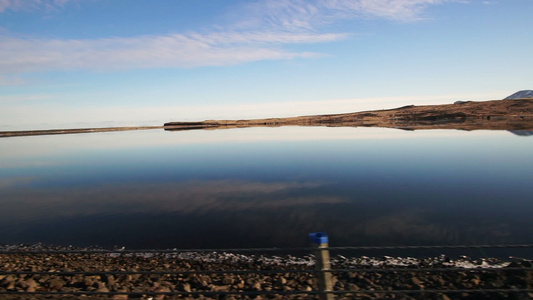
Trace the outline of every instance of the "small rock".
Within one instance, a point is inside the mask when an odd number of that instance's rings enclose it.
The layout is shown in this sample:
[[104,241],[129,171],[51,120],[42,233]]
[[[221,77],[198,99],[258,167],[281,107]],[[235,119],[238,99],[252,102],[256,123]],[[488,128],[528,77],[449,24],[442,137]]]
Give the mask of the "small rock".
[[[161,287],[157,289],[156,292],[170,292],[171,290],[167,287]],[[165,295],[163,295],[159,294],[161,295],[157,295],[153,298],[156,299],[165,299]]]
[[10,282],[6,285],[5,289],[6,287],[6,290],[10,291],[11,290],[15,290],[16,286],[15,288],[15,282],[13,281],[11,282]]
[[94,280],[92,278],[88,277],[87,277],[83,280],[83,285],[84,283],[85,287],[90,287],[94,284]]
[[113,286],[116,282],[116,280],[114,276],[112,275],[107,275],[106,279],[108,287],[109,286]]
[[181,284],[181,290],[183,290],[185,292],[191,292],[191,287],[189,283],[185,283]]
[[15,289],[16,280],[14,276],[10,275],[8,275],[2,280],[1,285],[5,287],[7,290],[11,290]]
[[[111,298],[114,300],[126,300],[130,297],[128,295],[124,294],[117,294],[119,295],[115,295]],[[123,287],[118,290],[118,292],[127,292],[129,291],[128,288]]]
[[66,283],[62,280],[57,278],[55,278],[51,280],[49,284],[50,289],[53,290],[58,291],[62,289],[65,284]]
[[234,285],[237,289],[243,289],[245,286],[244,280],[243,282],[241,279],[241,281]]
[[233,278],[226,276],[222,279],[222,284],[227,285],[231,285],[236,281]]
[[213,285],[211,288],[211,292],[228,292],[230,289],[230,287],[226,285],[222,286],[217,286]]
[[106,286],[106,284],[102,282],[98,282],[98,287],[96,291],[97,292],[109,292],[109,290]]
[[416,277],[412,277],[411,280],[411,281],[415,287],[417,287],[419,289],[424,289],[424,285],[423,281],[422,281]]
[[201,280],[206,282],[208,284],[212,283],[211,277],[207,275],[205,275],[201,277]]
[[463,288],[466,289],[471,289],[473,288],[473,284],[471,283],[465,282],[467,283],[463,283]]
[[39,283],[44,283],[50,280],[50,276],[48,275],[42,275],[38,280]]
[[480,285],[481,281],[479,278],[473,278],[469,281],[475,286],[476,286]]
[[35,292],[36,290],[37,289],[33,286],[28,286],[30,287],[27,287],[25,291],[28,292]]
[[437,295],[438,298],[436,299],[443,300],[450,300],[450,298],[445,294],[440,293],[440,294]]
[[37,282],[31,278],[24,281],[21,281],[19,284],[22,288],[27,289],[31,287],[34,288],[38,286]]

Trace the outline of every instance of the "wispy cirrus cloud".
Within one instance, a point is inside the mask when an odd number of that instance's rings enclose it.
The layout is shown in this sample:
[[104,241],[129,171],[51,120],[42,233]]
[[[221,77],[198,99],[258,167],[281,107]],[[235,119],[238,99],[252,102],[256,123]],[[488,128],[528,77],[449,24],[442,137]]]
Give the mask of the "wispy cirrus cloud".
[[0,13],[5,11],[9,9],[14,11],[27,10],[38,9],[51,10],[55,10],[64,7],[70,0],[0,0]]
[[27,83],[25,80],[18,77],[11,76],[13,77],[5,76],[0,76],[0,86],[16,86],[23,85]]
[[257,1],[237,9],[233,16],[244,16],[234,24],[239,27],[260,27],[264,26],[287,30],[314,30],[321,26],[336,22],[342,19],[352,19],[359,18],[386,19],[396,21],[414,21],[422,19],[421,15],[428,6],[452,2],[456,2],[461,0],[275,0],[273,1]]
[[[351,33],[322,32],[323,26],[344,19],[367,18],[378,18],[404,21],[417,19],[427,6],[459,0],[273,0],[269,1],[256,1],[231,10],[236,14],[227,25],[220,27],[215,31],[204,33],[194,33],[94,39],[57,39],[19,38],[0,34],[0,76],[0,85],[12,85],[20,82],[11,78],[16,74],[31,72],[81,70],[102,71],[110,71],[130,69],[163,68],[188,68],[206,66],[226,66],[264,60],[282,60],[317,57],[325,55],[320,53],[290,49],[293,44],[312,44],[338,41],[347,38]],[[0,12],[7,9],[16,10],[33,8],[46,9],[62,7],[71,0],[0,0]]]
[[[94,70],[98,71],[147,68],[160,68],[169,67],[186,68],[204,66],[214,66],[233,65],[247,62],[263,60],[273,60],[316,57],[321,54],[310,52],[294,52],[282,48],[283,45],[292,44],[329,42],[345,38],[345,34],[328,33],[324,34],[281,34],[273,32],[218,32],[220,33],[201,34],[197,33],[185,35],[181,34],[145,36],[126,38],[112,38],[87,40],[69,39],[26,39],[6,37],[0,37],[0,73],[9,74],[24,72],[35,72],[53,70]],[[9,80],[4,77],[4,81]]]

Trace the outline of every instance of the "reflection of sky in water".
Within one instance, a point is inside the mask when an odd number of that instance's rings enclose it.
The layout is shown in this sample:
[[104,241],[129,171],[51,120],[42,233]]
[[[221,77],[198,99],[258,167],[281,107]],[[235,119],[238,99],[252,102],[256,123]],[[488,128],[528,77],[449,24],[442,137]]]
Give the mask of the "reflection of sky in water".
[[533,138],[515,136],[507,132],[419,131],[413,132],[385,129],[345,128],[305,128],[289,127],[183,132],[146,131],[1,139],[0,184],[0,243],[33,242],[41,241],[62,244],[98,244],[106,246],[121,244],[131,247],[199,247],[304,246],[307,232],[325,229],[337,244],[346,245],[513,242],[532,242],[531,227],[533,165],[528,161]]

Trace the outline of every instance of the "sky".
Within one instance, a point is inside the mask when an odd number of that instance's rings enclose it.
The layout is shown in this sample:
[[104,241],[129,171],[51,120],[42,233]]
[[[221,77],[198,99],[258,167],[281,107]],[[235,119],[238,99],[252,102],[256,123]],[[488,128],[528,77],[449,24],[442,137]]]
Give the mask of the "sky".
[[533,0],[248,0],[152,0],[0,0],[0,130],[156,125],[171,121],[188,121],[212,119],[240,119],[351,112],[414,105],[450,103],[459,100],[479,101],[501,99],[519,90],[533,89]]

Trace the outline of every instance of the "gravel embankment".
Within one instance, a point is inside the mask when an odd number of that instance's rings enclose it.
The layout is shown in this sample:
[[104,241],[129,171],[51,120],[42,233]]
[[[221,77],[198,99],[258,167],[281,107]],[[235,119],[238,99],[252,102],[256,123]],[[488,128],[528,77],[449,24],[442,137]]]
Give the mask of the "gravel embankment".
[[[130,292],[134,295],[89,296],[0,295],[0,299],[110,299],[287,299],[311,299],[314,295],[247,295],[224,295],[224,292],[237,291],[251,292],[272,291],[310,291],[319,288],[312,272],[308,273],[202,274],[88,274],[71,274],[64,276],[42,274],[0,275],[0,292],[10,291],[29,292]],[[332,260],[332,269],[397,269],[389,272],[345,272],[333,274],[334,290],[358,291],[367,290],[410,290],[499,289],[531,289],[533,285],[532,261],[520,259],[504,261],[494,259],[472,260],[465,258],[454,260],[444,257],[423,259],[386,257],[380,258],[359,257],[354,259],[336,255]],[[314,270],[313,256],[296,257],[288,256],[284,257],[222,253],[129,254],[112,254],[0,254],[0,272],[28,271],[35,272],[60,272],[171,271],[274,270]],[[336,299],[376,299],[380,298],[403,299],[533,299],[533,293],[522,292],[504,293],[464,293],[407,293],[385,294],[364,293],[349,295],[339,295]],[[198,296],[143,295],[147,292],[220,292],[219,296],[208,298]],[[459,269],[451,271],[415,271],[422,268]],[[0,251],[11,250],[16,248],[0,247]],[[527,268],[516,271],[510,268]],[[16,249],[35,249],[20,247]]]

